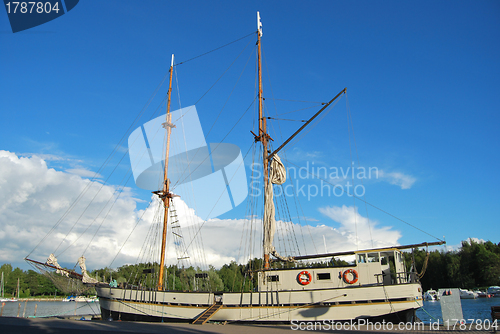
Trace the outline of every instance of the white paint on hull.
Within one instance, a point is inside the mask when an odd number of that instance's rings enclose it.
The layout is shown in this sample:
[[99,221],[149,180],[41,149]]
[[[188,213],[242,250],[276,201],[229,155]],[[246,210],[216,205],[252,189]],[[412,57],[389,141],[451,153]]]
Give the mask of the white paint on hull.
[[[397,285],[343,288],[337,289],[242,293],[221,293],[223,307],[210,319],[216,321],[250,321],[269,322],[297,320],[301,321],[326,320],[348,320],[363,317],[375,317],[419,308],[421,298],[420,283]],[[127,290],[116,288],[98,288],[97,290],[102,308],[111,312],[131,314],[188,321],[194,319],[206,310],[215,300],[215,293],[193,293]]]

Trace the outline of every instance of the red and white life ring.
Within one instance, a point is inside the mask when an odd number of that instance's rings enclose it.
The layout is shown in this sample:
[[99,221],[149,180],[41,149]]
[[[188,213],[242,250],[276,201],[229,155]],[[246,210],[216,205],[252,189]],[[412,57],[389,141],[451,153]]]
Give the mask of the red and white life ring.
[[[354,269],[347,269],[347,270],[343,272],[343,277],[344,281],[348,284],[353,284],[357,282],[359,277],[359,276],[356,270]],[[350,280],[348,276],[350,274],[352,274],[353,278],[351,279]]]
[[297,278],[299,283],[302,285],[306,285],[310,283],[311,283],[312,279],[312,275],[307,271],[303,271],[301,272],[300,272]]

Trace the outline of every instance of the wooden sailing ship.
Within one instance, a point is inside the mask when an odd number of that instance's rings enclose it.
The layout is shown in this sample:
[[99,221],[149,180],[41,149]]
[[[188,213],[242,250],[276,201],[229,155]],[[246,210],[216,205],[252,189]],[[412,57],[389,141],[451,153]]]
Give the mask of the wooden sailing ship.
[[[365,318],[375,319],[382,318],[394,321],[410,321],[421,304],[422,292],[417,273],[413,270],[407,271],[402,250],[443,243],[442,242],[335,253],[317,254],[306,256],[281,256],[273,245],[275,225],[275,212],[273,200],[273,185],[285,182],[286,176],[278,153],[295,137],[346,91],[342,90],[275,150],[270,150],[269,143],[271,139],[263,112],[263,103],[261,46],[262,28],[258,15],[257,45],[258,81],[258,133],[253,133],[255,142],[262,146],[263,175],[265,191],[264,198],[263,237],[263,267],[251,269],[251,274],[256,276],[258,284],[253,291],[222,292],[218,291],[174,291],[165,287],[165,264],[169,211],[175,194],[171,191],[169,173],[170,139],[175,127],[170,110],[174,64],[173,55],[169,73],[169,84],[166,107],[166,118],[163,126],[166,131],[166,146],[162,188],[154,192],[163,205],[163,218],[158,278],[153,287],[99,282],[89,277],[83,266],[81,275],[62,268],[54,261],[45,264],[30,260],[40,266],[47,266],[73,278],[82,279],[86,285],[95,287],[100,303],[103,319],[142,321],[180,321],[198,324],[210,321],[247,322],[265,322],[318,321],[324,320],[341,321]],[[312,267],[293,265],[298,261],[339,256],[354,256],[355,262],[349,265],[332,267]],[[291,264],[280,269],[273,268],[270,264],[273,259]]]

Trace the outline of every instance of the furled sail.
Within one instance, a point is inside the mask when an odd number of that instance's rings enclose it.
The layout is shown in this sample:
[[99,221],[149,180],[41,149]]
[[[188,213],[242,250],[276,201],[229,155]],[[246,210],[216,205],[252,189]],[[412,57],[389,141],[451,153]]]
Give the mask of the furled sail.
[[80,266],[82,274],[82,282],[85,283],[97,283],[99,282],[95,279],[89,276],[86,269],[85,260],[86,260],[84,256],[82,255],[78,260],[78,262]]
[[294,261],[293,257],[285,257],[280,255],[276,250],[273,244],[273,241],[276,228],[275,215],[275,210],[273,198],[273,184],[282,185],[286,180],[286,170],[278,155],[276,154],[271,161],[268,181],[265,187],[265,197],[264,220],[264,254],[271,254],[277,258],[284,261]]
[[52,252],[49,256],[49,257],[46,262],[47,265],[51,265],[57,268],[56,271],[57,274],[59,274],[69,277],[69,273],[67,271],[61,270],[59,269],[63,269],[58,263],[56,258],[54,254]]

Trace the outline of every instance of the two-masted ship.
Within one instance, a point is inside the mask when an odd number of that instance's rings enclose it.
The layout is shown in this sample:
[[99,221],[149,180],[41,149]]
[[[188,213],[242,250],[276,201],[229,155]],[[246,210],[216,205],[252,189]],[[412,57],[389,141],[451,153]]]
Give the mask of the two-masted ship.
[[[275,211],[273,199],[273,184],[282,184],[286,179],[285,168],[278,155],[281,149],[347,90],[342,90],[324,106],[287,140],[274,151],[269,145],[270,137],[263,111],[263,99],[261,61],[261,48],[262,26],[258,15],[257,45],[258,81],[258,133],[253,133],[255,142],[262,146],[263,180],[265,185],[263,227],[263,267],[252,270],[252,275],[256,275],[258,284],[252,291],[229,292],[215,291],[173,291],[165,286],[165,263],[169,209],[175,194],[171,191],[169,176],[169,154],[171,133],[177,129],[172,119],[170,107],[174,61],[172,56],[165,123],[166,139],[162,188],[155,193],[163,204],[163,226],[158,278],[154,288],[147,288],[137,285],[119,285],[100,282],[89,277],[85,270],[81,275],[61,268],[53,258],[45,265],[73,278],[81,279],[87,284],[95,287],[99,300],[103,319],[139,321],[176,321],[202,323],[209,321],[228,322],[257,322],[261,323],[303,321],[344,321],[360,319],[384,319],[397,322],[411,321],[422,302],[422,289],[416,269],[407,270],[402,250],[441,243],[434,243],[304,256],[282,256],[276,250],[273,244],[275,228]],[[296,262],[317,259],[328,259],[336,256],[351,256],[355,262],[342,266],[307,267],[307,263],[299,266]],[[275,269],[270,265],[271,259],[288,263],[283,269]]]

